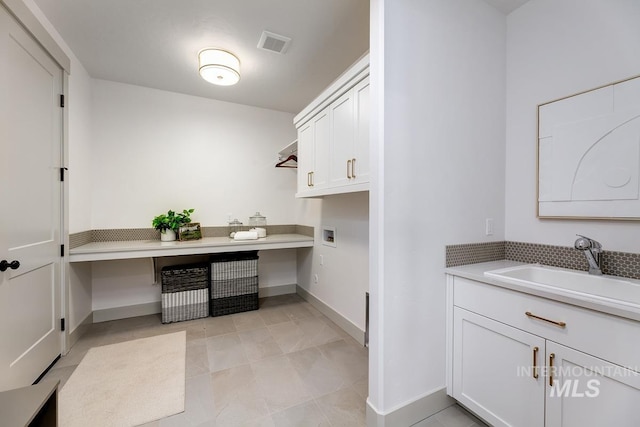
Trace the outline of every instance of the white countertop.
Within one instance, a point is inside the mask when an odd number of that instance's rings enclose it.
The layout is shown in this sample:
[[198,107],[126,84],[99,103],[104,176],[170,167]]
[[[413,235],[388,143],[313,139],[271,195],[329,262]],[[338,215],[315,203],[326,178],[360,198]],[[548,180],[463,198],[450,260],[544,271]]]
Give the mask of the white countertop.
[[227,237],[205,237],[199,240],[185,241],[162,242],[158,240],[119,241],[99,242],[94,242],[71,249],[69,258],[70,262],[75,262],[143,258],[183,255],[192,255],[227,252],[312,247],[314,243],[313,237],[297,234],[274,234],[261,239],[236,241]]
[[594,310],[630,319],[640,321],[640,306],[628,303],[615,302],[614,300],[604,300],[593,295],[566,291],[560,288],[552,288],[548,286],[533,286],[521,283],[513,283],[504,281],[493,277],[485,276],[484,273],[488,271],[528,264],[526,263],[504,260],[445,268],[445,272],[450,275],[457,276],[521,292]]

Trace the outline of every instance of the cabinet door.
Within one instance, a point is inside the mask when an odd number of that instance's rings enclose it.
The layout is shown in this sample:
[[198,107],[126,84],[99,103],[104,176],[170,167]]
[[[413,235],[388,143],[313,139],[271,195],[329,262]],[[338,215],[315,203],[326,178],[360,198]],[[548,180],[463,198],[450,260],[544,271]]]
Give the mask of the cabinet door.
[[329,111],[328,107],[311,119],[313,131],[314,149],[314,161],[311,179],[311,188],[315,190],[326,188],[328,184],[329,174],[329,162],[331,127]]
[[545,345],[544,339],[454,306],[453,357],[453,395],[458,401],[494,426],[540,427],[544,425],[545,382],[542,368]]
[[298,195],[303,194],[311,189],[311,177],[310,175],[313,170],[314,164],[315,149],[314,144],[314,136],[312,122],[310,121],[298,129],[298,156],[297,174],[298,182],[297,187]]
[[620,427],[640,427],[640,374],[636,372],[547,340],[546,353],[549,373],[554,375],[546,381],[552,385],[547,385],[546,402],[546,427],[555,427],[613,426]]
[[350,90],[330,105],[331,122],[330,175],[330,186],[335,187],[349,184],[352,179],[352,160],[354,157],[353,149],[355,132],[353,92],[354,91]]
[[369,83],[369,76],[355,86],[353,90],[355,123],[355,132],[353,152],[352,167],[353,183],[362,183],[369,182],[370,168],[370,127],[369,114],[370,110]]

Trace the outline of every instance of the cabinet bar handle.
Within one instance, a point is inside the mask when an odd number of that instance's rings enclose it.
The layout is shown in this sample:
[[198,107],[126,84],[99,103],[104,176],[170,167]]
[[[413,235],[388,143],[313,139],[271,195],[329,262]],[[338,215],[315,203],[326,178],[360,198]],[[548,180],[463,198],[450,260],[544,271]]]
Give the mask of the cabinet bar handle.
[[350,173],[351,160],[347,160],[347,178],[349,179],[353,178],[352,177]]
[[537,354],[539,350],[539,349],[536,345],[533,349],[533,377],[534,379],[538,379],[539,375],[538,376],[537,358]]
[[566,327],[566,323],[561,321],[555,321],[551,320],[535,315],[528,311],[524,313],[527,317],[536,319],[544,321],[555,325],[562,328]]
[[312,188],[314,184],[313,183],[313,176],[314,172],[313,171],[309,173],[310,175],[310,185]]
[[311,172],[308,172],[307,175],[307,186],[310,187],[311,185],[310,178],[311,180],[310,175],[311,177]]
[[351,176],[352,178],[356,178],[355,171],[355,166],[356,160],[354,157],[352,160]]
[[549,355],[549,386],[553,387],[553,378],[554,368],[553,364],[555,356],[554,352]]

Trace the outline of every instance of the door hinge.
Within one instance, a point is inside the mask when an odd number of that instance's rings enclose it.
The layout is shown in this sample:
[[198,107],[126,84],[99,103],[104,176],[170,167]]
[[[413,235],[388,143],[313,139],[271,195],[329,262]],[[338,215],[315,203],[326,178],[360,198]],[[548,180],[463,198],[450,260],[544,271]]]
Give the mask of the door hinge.
[[60,181],[63,182],[64,182],[64,171],[66,168],[61,167],[60,170]]
[[60,252],[61,250],[60,255],[62,257],[64,257],[64,253],[65,245],[63,244],[61,245],[60,246]]
[[65,331],[65,318],[61,318],[60,323],[61,327],[61,331]]
[[63,108],[65,107],[65,98],[64,94],[61,94],[60,97],[60,107]]

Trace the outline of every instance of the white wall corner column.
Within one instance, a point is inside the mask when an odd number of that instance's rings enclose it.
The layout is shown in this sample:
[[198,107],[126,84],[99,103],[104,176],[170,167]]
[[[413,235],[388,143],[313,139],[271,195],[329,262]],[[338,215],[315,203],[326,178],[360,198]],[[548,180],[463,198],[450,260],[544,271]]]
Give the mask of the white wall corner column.
[[[371,6],[370,80],[371,86],[370,275],[370,320],[368,426],[412,425],[452,404],[453,400],[446,396],[446,329],[445,245],[456,243],[494,241],[504,238],[505,56],[506,19],[503,14],[484,1],[440,0],[427,2],[372,0]],[[496,224],[494,236],[485,235],[485,218],[493,218]]]
[[369,229],[370,242],[369,249],[369,286],[370,290],[369,349],[369,393],[367,401],[367,425],[371,427],[383,425],[380,415],[384,407],[383,354],[384,335],[382,326],[383,318],[380,308],[383,301],[383,290],[380,281],[384,271],[383,230],[384,206],[381,194],[384,187],[384,157],[382,153],[384,129],[384,53],[384,18],[385,0],[371,0],[370,5],[370,82],[371,86],[370,137],[370,163],[371,169],[369,210],[370,214]]

